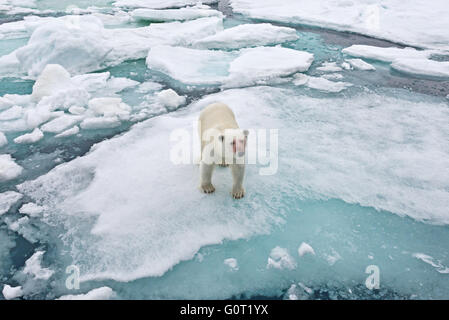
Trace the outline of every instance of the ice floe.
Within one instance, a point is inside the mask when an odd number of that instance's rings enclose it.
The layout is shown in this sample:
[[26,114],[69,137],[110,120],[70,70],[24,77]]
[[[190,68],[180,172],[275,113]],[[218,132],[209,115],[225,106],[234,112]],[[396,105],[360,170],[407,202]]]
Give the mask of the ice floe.
[[62,132],[56,135],[55,138],[60,138],[72,136],[78,134],[80,130],[78,126],[75,126]]
[[22,296],[23,296],[23,291],[21,286],[13,287],[12,287],[8,285],[4,285],[2,292],[3,295],[6,300],[9,300],[18,298]]
[[347,88],[352,86],[352,84],[347,82],[339,81],[331,81],[324,77],[316,77],[310,76],[303,74],[295,74],[294,77],[293,82],[296,86],[300,86],[305,85],[310,88],[322,91],[324,92],[335,93],[341,92]]
[[345,61],[349,63],[353,68],[357,70],[368,71],[372,71],[376,70],[374,66],[366,62],[361,59],[346,59]]
[[102,288],[97,288],[92,290],[85,294],[73,295],[66,295],[62,296],[56,300],[109,300],[115,297],[117,295],[116,294],[111,288],[107,287],[100,287]]
[[449,62],[445,62],[435,61],[428,59],[419,59],[401,58],[403,59],[398,59],[392,62],[391,67],[393,69],[408,75],[433,78],[449,79]]
[[180,106],[181,105],[185,104],[186,100],[187,99],[183,96],[179,96],[173,89],[166,89],[168,90],[163,90],[157,93],[156,95],[159,102],[163,105],[169,110],[174,110]]
[[9,211],[9,209],[23,197],[23,195],[17,192],[11,191],[5,191],[7,192],[0,193],[0,215],[2,215]]
[[300,257],[304,256],[306,254],[310,254],[315,255],[315,252],[313,248],[308,244],[304,242],[302,242],[298,249],[298,253]]
[[[119,0],[114,2],[114,5],[118,7],[133,8],[145,8],[158,9],[175,8],[179,8],[190,5],[194,5],[198,4],[198,0]],[[201,3],[206,4],[210,4],[218,2],[218,0],[202,0]]]
[[427,59],[436,51],[428,50],[419,50],[412,48],[383,47],[379,47],[366,45],[353,45],[349,47],[342,50],[342,52],[352,56],[362,58],[381,61],[390,63],[397,59],[402,58]]
[[342,68],[338,66],[336,62],[324,62],[321,66],[317,68],[318,71],[329,72],[338,72],[343,70]]
[[0,148],[8,144],[8,141],[4,133],[0,131]]
[[131,12],[132,17],[137,20],[145,20],[157,22],[176,21],[194,20],[195,19],[207,17],[224,17],[220,11],[209,9],[205,9],[193,7],[187,8],[158,10],[152,9],[137,9]]
[[0,182],[1,182],[9,180],[14,179],[20,175],[22,173],[23,169],[21,166],[17,165],[13,158],[8,154],[1,154],[0,157]]
[[174,79],[186,84],[199,85],[222,85],[226,87],[253,85],[260,82],[268,81],[297,72],[307,71],[313,61],[313,54],[281,47],[262,47],[243,49],[237,52],[231,52],[208,50],[200,50],[180,47],[158,46],[150,50],[146,61],[149,68],[165,73]]
[[54,271],[48,268],[45,268],[41,266],[42,261],[44,253],[46,252],[43,251],[36,251],[27,261],[26,259],[24,270],[23,268],[23,273],[31,275],[35,278],[33,279],[48,280],[54,273]]
[[233,258],[228,258],[224,260],[223,263],[228,266],[231,271],[237,271],[239,268],[238,264],[237,259]]
[[28,215],[32,217],[39,217],[44,210],[45,208],[41,206],[39,206],[34,203],[26,203],[21,206],[19,210],[20,213]]
[[389,1],[385,0],[374,2],[370,0],[348,1],[322,0],[318,1],[308,0],[287,0],[280,2],[276,0],[231,0],[231,4],[235,12],[250,16],[257,19],[302,25],[311,25],[341,31],[349,31],[409,45],[449,50],[449,44],[448,23],[445,17],[449,16],[449,10],[446,0],[435,0],[430,4],[423,0],[397,1]]
[[291,270],[295,269],[297,265],[295,261],[291,255],[289,254],[287,249],[277,246],[271,250],[269,257],[268,256],[267,268],[283,269],[287,269]]
[[24,134],[14,139],[14,142],[18,144],[29,144],[37,142],[43,138],[44,136],[43,132],[38,128],[36,128],[30,133]]
[[266,45],[280,44],[289,41],[294,41],[299,38],[295,29],[291,28],[274,26],[267,23],[261,24],[244,24],[229,28],[214,35],[209,36],[196,41],[192,44],[196,47],[210,49],[237,49],[247,47],[268,46]]

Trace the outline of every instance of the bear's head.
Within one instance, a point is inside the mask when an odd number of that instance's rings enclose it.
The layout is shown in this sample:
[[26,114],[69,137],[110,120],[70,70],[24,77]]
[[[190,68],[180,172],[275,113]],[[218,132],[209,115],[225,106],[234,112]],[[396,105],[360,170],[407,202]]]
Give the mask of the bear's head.
[[244,158],[246,150],[247,139],[249,132],[248,130],[236,129],[227,129],[219,136],[219,140],[222,144],[222,155],[224,159],[226,159],[225,163],[229,164],[238,158]]

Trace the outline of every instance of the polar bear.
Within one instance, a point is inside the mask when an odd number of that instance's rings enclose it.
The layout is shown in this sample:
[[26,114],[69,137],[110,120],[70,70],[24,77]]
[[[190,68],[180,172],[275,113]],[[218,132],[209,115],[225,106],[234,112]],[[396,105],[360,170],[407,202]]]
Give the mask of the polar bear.
[[240,129],[235,119],[234,113],[226,104],[220,103],[214,103],[207,106],[200,114],[198,122],[198,133],[200,138],[201,148],[200,175],[200,189],[206,193],[212,193],[216,190],[211,181],[214,168],[216,164],[226,167],[230,166],[233,178],[232,195],[234,199],[239,199],[244,196],[243,179],[244,179],[245,165],[244,161],[248,131]]

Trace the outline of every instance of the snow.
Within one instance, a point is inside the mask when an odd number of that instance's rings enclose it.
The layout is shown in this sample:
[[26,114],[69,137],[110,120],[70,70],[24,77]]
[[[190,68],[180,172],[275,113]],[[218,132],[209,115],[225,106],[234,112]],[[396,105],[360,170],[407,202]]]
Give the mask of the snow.
[[220,11],[209,9],[205,9],[190,7],[191,8],[171,9],[162,10],[146,9],[137,9],[131,12],[132,17],[137,20],[145,20],[157,22],[176,21],[194,20],[195,19],[207,17],[224,17]]
[[414,76],[436,78],[440,79],[445,80],[449,79],[449,62],[442,62],[425,59],[402,58],[392,61],[391,68],[395,70],[405,74]]
[[[114,6],[120,7],[131,8],[146,8],[157,9],[174,8],[178,8],[190,5],[195,5],[199,2],[196,0],[120,0],[114,2]],[[201,3],[206,4],[210,4],[218,2],[218,0],[202,0]]]
[[315,255],[315,252],[313,248],[308,244],[304,242],[302,242],[298,249],[298,253],[300,257],[304,256],[306,254],[310,254]]
[[366,62],[361,59],[346,59],[345,61],[349,63],[353,68],[357,70],[368,71],[373,71],[377,69],[372,65]]
[[54,271],[49,269],[50,268],[43,268],[41,265],[43,256],[45,252],[43,251],[36,251],[27,261],[26,259],[24,270],[23,268],[23,273],[33,275],[34,279],[47,280],[54,274]]
[[169,110],[174,110],[178,108],[181,105],[185,104],[186,100],[187,99],[183,96],[179,96],[173,89],[166,89],[168,90],[164,90],[157,93],[157,98],[160,103],[165,106]]
[[268,259],[267,266],[267,268],[286,269],[291,270],[295,269],[297,265],[296,264],[295,260],[289,254],[287,249],[277,246],[271,250],[270,255]]
[[1,154],[0,157],[0,182],[8,181],[9,180],[14,179],[20,175],[22,173],[23,169],[21,166],[17,165],[11,156],[12,155],[6,154]]
[[22,118],[21,117],[23,113],[23,108],[20,106],[19,106],[15,105],[17,106],[12,106],[12,107],[0,113],[0,121],[4,121],[13,120],[20,118]]
[[114,291],[110,288],[108,287],[100,287],[102,288],[97,288],[92,290],[85,294],[73,295],[68,295],[62,296],[56,300],[109,300],[115,297],[116,295]]
[[78,126],[75,126],[71,128],[64,131],[60,133],[55,136],[56,138],[60,138],[72,136],[78,134],[80,130]]
[[377,60],[390,63],[397,59],[402,58],[415,58],[424,59],[430,57],[434,51],[428,50],[417,50],[413,48],[407,48],[385,47],[380,47],[365,45],[353,45],[349,47],[342,50],[342,52],[355,57],[363,58],[368,59]]
[[275,26],[267,23],[261,24],[244,24],[229,28],[214,35],[209,36],[196,41],[193,45],[198,48],[213,49],[237,49],[245,47],[267,46],[268,45],[280,44],[289,41],[294,41],[299,38],[295,29]]
[[239,269],[237,259],[233,258],[228,258],[224,260],[223,263],[228,266],[231,271],[237,271]]
[[309,76],[302,74],[296,74],[293,82],[296,86],[300,86],[305,85],[310,88],[322,91],[322,92],[337,93],[341,92],[347,88],[352,86],[352,84],[347,82],[337,81],[331,81],[323,77],[317,77]]
[[0,148],[8,144],[7,138],[6,137],[4,133],[0,131]]
[[59,64],[47,64],[43,69],[33,86],[33,90],[31,95],[31,99],[38,102],[45,96],[50,96],[59,91],[64,91],[68,89],[73,86],[71,80],[70,73]]
[[9,209],[23,197],[23,195],[19,193],[12,191],[5,191],[7,192],[0,193],[0,215],[2,215],[9,211]]
[[22,286],[12,287],[8,285],[4,285],[4,287],[2,291],[2,293],[5,299],[8,300],[15,299],[21,297],[23,294]]
[[398,0],[386,0],[374,1],[370,0],[348,1],[322,0],[318,1],[310,0],[287,0],[280,2],[276,0],[231,0],[231,4],[235,12],[243,14],[252,18],[298,25],[308,25],[341,31],[348,31],[419,47],[434,48],[449,50],[448,20],[444,18],[449,16],[449,8],[446,0],[433,0],[430,6],[427,1],[417,0],[402,1]]
[[203,85],[222,85],[229,87],[251,85],[264,81],[268,81],[297,72],[307,71],[313,60],[313,55],[309,53],[281,47],[262,47],[243,49],[238,52],[230,52],[207,50],[201,50],[178,47],[159,46],[151,49],[146,60],[148,67],[167,74],[172,78],[186,84]]
[[37,142],[43,138],[44,136],[43,132],[40,129],[36,128],[30,133],[25,134],[18,137],[14,139],[14,142],[18,144],[31,144]]

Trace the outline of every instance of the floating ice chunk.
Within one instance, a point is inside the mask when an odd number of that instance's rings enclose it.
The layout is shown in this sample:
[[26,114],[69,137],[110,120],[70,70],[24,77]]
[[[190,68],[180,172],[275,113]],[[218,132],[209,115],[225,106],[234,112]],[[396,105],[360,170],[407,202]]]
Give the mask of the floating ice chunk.
[[7,138],[6,137],[4,133],[0,131],[0,148],[8,144]]
[[0,157],[0,182],[6,181],[9,180],[14,179],[17,177],[22,173],[23,169],[21,166],[17,165],[11,156],[12,155],[6,154],[1,154]]
[[13,287],[12,287],[8,285],[4,285],[4,287],[2,291],[2,293],[5,299],[8,300],[14,299],[23,296],[23,291],[21,286]]
[[352,56],[357,57],[368,59],[377,60],[390,63],[397,59],[402,58],[417,58],[424,59],[430,57],[434,51],[428,50],[417,50],[413,48],[380,47],[365,45],[353,45],[349,47],[342,50],[342,52]]
[[78,126],[75,126],[71,128],[64,131],[60,133],[55,136],[57,138],[61,138],[71,136],[78,134],[80,130]]
[[56,300],[109,300],[115,297],[117,295],[116,294],[111,288],[107,287],[100,287],[102,288],[97,288],[92,290],[85,294],[73,295],[68,295],[62,296]]
[[68,109],[69,113],[70,113],[74,115],[81,115],[85,113],[86,112],[86,108],[78,106],[73,106]]
[[44,132],[59,133],[81,121],[84,118],[81,116],[69,115],[65,114],[61,116],[50,121],[43,125],[40,129]]
[[31,99],[36,102],[39,102],[43,97],[52,95],[58,91],[63,91],[67,90],[67,87],[72,87],[71,77],[68,71],[58,64],[47,64],[43,69],[33,86],[33,90],[31,95]]
[[372,65],[366,62],[361,59],[346,59],[345,61],[349,63],[354,69],[358,70],[369,71],[373,71],[377,69]]
[[288,300],[296,300],[307,299],[309,295],[313,294],[313,290],[302,283],[298,283],[296,286],[296,284],[292,284],[290,288],[288,290],[286,295],[287,295]]
[[449,62],[445,62],[435,61],[428,59],[419,59],[401,58],[393,61],[391,65],[393,69],[406,74],[415,76],[435,78],[445,79],[449,79]]
[[157,97],[159,102],[164,105],[167,109],[171,111],[176,109],[177,108],[181,105],[185,104],[186,100],[187,99],[183,96],[179,96],[173,89],[168,89],[157,93]]
[[23,108],[20,106],[19,106],[15,105],[17,106],[12,106],[12,107],[0,113],[0,121],[4,121],[13,120],[20,118],[22,118],[21,117],[23,113]]
[[447,32],[447,23],[445,19],[449,14],[446,0],[433,0],[431,5],[423,0],[410,0],[405,2],[397,1],[389,1],[387,5],[369,0],[349,1],[322,0],[318,1],[278,0],[230,0],[234,12],[246,15],[256,19],[302,25],[309,25],[341,31],[348,31],[388,40],[398,43],[408,44],[413,46],[449,49],[449,36]]
[[420,260],[430,265],[435,268],[437,272],[444,274],[449,274],[449,267],[445,267],[441,262],[442,261],[434,261],[436,260],[432,257],[428,255],[421,253],[414,253],[412,256],[415,258]]
[[43,256],[45,252],[43,251],[37,251],[25,262],[25,266],[23,270],[23,273],[32,275],[35,279],[48,280],[54,273],[54,271],[48,268],[43,268],[41,265]]
[[34,143],[42,139],[44,136],[43,132],[40,129],[36,128],[30,133],[22,135],[14,139],[14,142],[18,144],[29,144]]
[[239,56],[231,62],[229,70],[230,74],[230,83],[251,84],[256,82],[289,75],[298,72],[303,72],[308,70],[314,59],[314,55],[307,52],[294,50],[293,49],[278,47],[257,47],[259,48],[242,49]]
[[39,217],[45,208],[46,207],[39,206],[34,203],[30,202],[30,203],[23,204],[19,211],[22,214],[26,214],[32,217]]
[[188,84],[205,85],[217,85],[222,84],[227,87],[249,85],[264,81],[268,81],[297,72],[307,71],[313,61],[313,55],[309,53],[281,47],[263,47],[243,49],[238,52],[228,52],[208,50],[200,50],[177,47],[159,46],[150,50],[147,60],[148,67],[165,73],[177,80]]
[[178,20],[179,21],[192,20],[200,18],[216,16],[214,17],[224,17],[220,11],[209,9],[202,9],[193,7],[191,8],[169,9],[164,10],[144,9],[137,9],[132,11],[131,15],[134,19],[139,20],[146,20],[159,22],[174,21]]
[[[179,8],[190,5],[194,5],[199,2],[196,0],[120,0],[114,2],[114,6],[120,7],[131,8],[147,8],[156,9],[175,8]],[[218,0],[202,0],[201,3],[205,4],[209,4],[218,2]]]
[[230,28],[216,34],[201,39],[194,42],[194,46],[201,48],[218,49],[236,49],[246,47],[266,46],[267,45],[278,44],[289,41],[294,41],[299,38],[295,29],[275,26],[267,23],[261,24],[245,24]]
[[237,271],[239,269],[237,259],[233,258],[228,258],[224,260],[224,264],[228,266],[229,267],[231,271]]
[[[23,197],[23,195],[17,192],[11,191],[5,191],[7,192],[0,193],[0,215],[2,215],[7,212],[9,211],[9,209]],[[1,178],[1,174],[2,170],[0,170],[0,181],[2,181]],[[1,156],[0,159],[0,169],[2,169],[1,164]]]
[[313,248],[308,244],[304,242],[303,241],[298,249],[298,253],[301,257],[307,253],[315,255],[315,252]]
[[267,266],[267,268],[286,269],[292,270],[296,268],[296,263],[294,259],[289,254],[287,249],[277,246],[271,250],[270,255],[268,259]]
[[88,105],[90,110],[92,110],[96,115],[100,115],[106,117],[110,117],[117,116],[121,118],[126,118],[129,114],[131,110],[130,106],[122,102],[122,98],[95,98],[90,100]]
[[[331,73],[329,74],[325,74],[321,77],[329,80],[340,80],[344,78],[344,76],[342,74],[338,73]],[[303,84],[305,84],[304,82]]]
[[120,126],[121,124],[120,120],[116,117],[97,117],[95,118],[88,118],[84,119],[80,125],[80,127],[83,129],[91,130],[96,129],[101,129],[114,128]]
[[162,85],[156,82],[151,81],[147,81],[140,84],[136,91],[138,93],[146,93],[154,91],[158,91],[162,89],[163,87]]
[[150,69],[154,69],[167,74],[172,78],[188,84],[219,84],[226,80],[230,61],[235,56],[226,52],[206,50],[200,50],[178,47],[162,46],[158,46],[151,49],[146,60],[147,65]]
[[338,66],[336,62],[324,62],[321,67],[318,67],[317,69],[318,71],[329,72],[337,72],[342,71],[342,68]]
[[332,248],[331,249],[332,252],[329,254],[324,254],[325,258],[330,266],[332,266],[338,261],[342,259],[342,258],[339,253]]
[[324,92],[337,93],[353,85],[347,82],[336,81],[332,81],[328,80],[324,77],[314,77],[301,74],[296,74],[293,83],[298,86],[305,85],[310,88],[322,91]]

